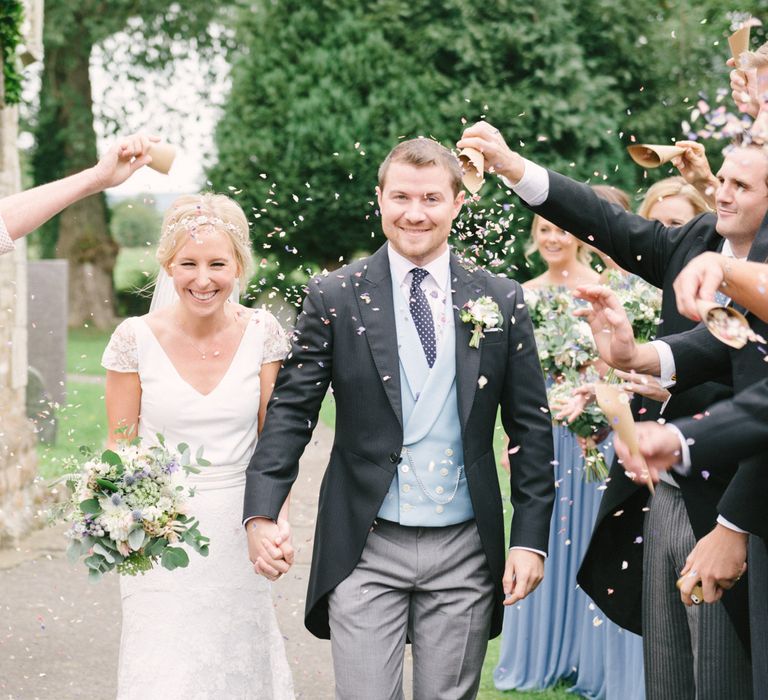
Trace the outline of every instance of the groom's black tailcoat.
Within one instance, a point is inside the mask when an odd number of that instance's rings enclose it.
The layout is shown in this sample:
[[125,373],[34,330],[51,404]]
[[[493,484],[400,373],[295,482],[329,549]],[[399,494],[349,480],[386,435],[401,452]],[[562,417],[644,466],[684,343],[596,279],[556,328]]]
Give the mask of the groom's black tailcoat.
[[[259,441],[247,471],[244,517],[263,516],[275,519],[298,473],[298,460],[311,437],[329,382],[334,390],[336,413],[334,444],[321,488],[305,619],[306,627],[318,637],[329,638],[327,596],[357,565],[369,532],[397,469],[403,444],[400,374],[393,294],[386,244],[371,256],[311,282],[296,328],[292,348],[279,374]],[[511,455],[511,501],[514,509],[509,544],[546,551],[554,496],[553,452],[550,420],[543,378],[521,287],[516,282],[492,275],[481,269],[467,269],[451,254],[450,269],[456,331],[456,381],[466,477],[478,530],[496,591],[490,636],[501,633],[503,595],[501,582],[506,558],[502,504],[493,446],[496,419],[499,407],[504,429],[517,449]],[[504,319],[503,332],[487,333],[477,349],[469,347],[472,328],[460,320],[458,311],[468,300],[490,295],[499,306]]]
[[[678,313],[673,286],[674,280],[689,261],[702,253],[720,249],[723,240],[716,230],[716,217],[712,214],[699,215],[680,228],[670,228],[631,213],[598,197],[590,187],[549,170],[549,193],[546,202],[532,208],[535,212],[610,256],[621,267],[663,290],[662,321],[657,333],[658,338],[688,330],[696,324]],[[649,494],[647,488],[628,479],[615,459],[608,484],[600,505],[592,537],[577,577],[579,584],[614,623],[641,634],[641,609],[643,546],[643,523]],[[747,529],[758,506],[751,478],[744,474],[736,479],[737,462],[725,449],[717,452],[718,468],[704,478],[698,473],[685,478],[675,474],[696,539],[700,539],[715,527],[719,507],[725,517]],[[732,396],[729,373],[725,370],[717,379],[674,393],[662,413],[666,420],[699,414],[712,404]],[[725,593],[723,602],[744,645],[749,645],[747,583],[743,578],[732,590]],[[659,402],[643,400],[640,420],[653,420],[659,416]]]

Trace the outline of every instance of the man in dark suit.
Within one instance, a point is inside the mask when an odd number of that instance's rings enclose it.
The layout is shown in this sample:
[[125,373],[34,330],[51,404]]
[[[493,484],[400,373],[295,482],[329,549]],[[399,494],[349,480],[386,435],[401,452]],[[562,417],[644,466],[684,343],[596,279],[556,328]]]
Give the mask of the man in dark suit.
[[[299,459],[309,439],[329,383],[333,386],[337,414],[334,446],[321,490],[305,622],[312,634],[332,640],[337,698],[402,698],[402,665],[406,636],[413,644],[415,699],[474,698],[488,638],[501,632],[502,601],[511,604],[525,597],[541,581],[554,495],[552,441],[546,394],[530,321],[519,284],[463,264],[448,248],[449,230],[463,203],[460,166],[452,152],[426,138],[398,144],[380,167],[377,192],[386,244],[371,256],[311,282],[297,325],[293,347],[278,377],[262,434],[248,469],[244,511],[252,559],[258,570],[273,578],[287,568],[278,550],[270,545],[281,533],[275,520],[297,474]],[[511,499],[514,510],[508,555],[504,553],[503,513],[493,448],[497,410],[517,449],[511,459]],[[471,321],[462,321],[461,309],[473,304]]]
[[[648,698],[684,697],[695,691],[701,697],[749,697],[750,671],[747,651],[736,640],[734,628],[748,645],[747,602],[743,581],[723,601],[729,616],[719,607],[685,614],[675,590],[676,569],[697,541],[715,528],[718,515],[732,526],[747,526],[743,511],[722,498],[723,493],[750,494],[747,480],[731,483],[736,464],[721,455],[725,463],[714,478],[686,478],[676,475],[657,490],[657,496],[647,508],[648,491],[624,477],[622,469],[614,464],[591,543],[577,579],[585,590],[615,622],[643,634],[647,693]],[[482,122],[467,129],[458,147],[476,147],[484,152],[487,166],[508,179],[507,183],[535,212],[611,256],[620,266],[663,289],[661,336],[691,327],[692,323],[677,312],[672,286],[678,271],[697,254],[727,246],[733,255],[746,255],[768,206],[757,194],[759,209],[750,201],[750,217],[736,221],[726,206],[717,216],[704,214],[675,230],[622,211],[596,197],[589,187],[524,160],[510,150],[496,129]],[[766,163],[757,149],[742,149],[727,156],[720,172],[723,200],[741,185],[765,189]],[[664,418],[689,415],[728,395],[724,388],[709,384],[675,396],[664,409]],[[749,175],[747,184],[740,179],[745,170]]]

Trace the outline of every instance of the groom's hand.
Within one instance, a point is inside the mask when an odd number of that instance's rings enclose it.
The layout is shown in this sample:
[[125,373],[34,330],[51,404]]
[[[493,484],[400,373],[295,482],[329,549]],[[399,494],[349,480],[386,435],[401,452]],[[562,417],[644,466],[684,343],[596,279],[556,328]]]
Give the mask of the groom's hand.
[[544,574],[544,557],[536,552],[524,549],[511,549],[508,556],[502,581],[504,593],[506,597],[503,602],[505,606],[513,605],[523,599],[537,587],[543,578]]
[[248,542],[249,557],[254,567],[255,572],[273,581],[288,571],[293,562],[293,551],[290,541],[290,530],[286,522],[276,523],[267,518],[255,517],[248,521],[246,526]]

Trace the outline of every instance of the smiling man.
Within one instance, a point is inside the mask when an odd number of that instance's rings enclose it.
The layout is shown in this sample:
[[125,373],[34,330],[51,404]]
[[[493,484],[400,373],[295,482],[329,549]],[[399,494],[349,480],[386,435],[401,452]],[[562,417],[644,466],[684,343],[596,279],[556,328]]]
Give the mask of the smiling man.
[[[622,467],[614,461],[591,541],[577,578],[582,587],[614,622],[643,635],[646,694],[648,700],[695,697],[699,699],[752,698],[746,581],[742,580],[725,595],[721,604],[685,610],[674,584],[689,552],[709,535],[717,536],[722,530],[760,532],[765,528],[764,508],[754,475],[739,469],[729,453],[719,452],[720,469],[708,479],[699,474],[667,476],[648,505],[648,492],[644,485],[625,478]],[[768,239],[763,221],[768,209],[768,160],[760,147],[733,145],[718,172],[717,214],[701,214],[680,228],[670,228],[624,211],[598,198],[589,187],[529,161],[510,149],[497,129],[483,121],[466,129],[457,147],[482,150],[487,168],[502,176],[524,203],[537,213],[610,256],[620,266],[663,290],[659,337],[684,332],[695,324],[677,311],[673,282],[680,271],[695,256],[714,249],[732,257],[746,257],[759,232]],[[663,409],[663,418],[671,420],[705,411],[710,405],[733,394],[720,385],[690,383],[686,391],[675,393]],[[653,356],[667,384],[673,379],[674,359],[669,346],[658,341],[641,347]],[[659,414],[659,409],[644,403],[647,419]]]
[[[554,496],[552,439],[544,384],[527,309],[518,283],[463,265],[447,246],[452,223],[462,207],[461,170],[455,155],[432,140],[416,139],[400,143],[380,166],[377,193],[386,243],[373,255],[311,282],[299,319],[293,347],[279,375],[262,434],[248,469],[244,512],[250,540],[261,548],[256,566],[273,579],[286,568],[279,552],[262,543],[277,540],[277,514],[288,493],[330,382],[337,406],[334,445],[321,491],[305,623],[314,635],[332,640],[337,699],[402,699],[402,670],[406,637],[413,643],[415,700],[468,700],[476,696],[487,640],[501,632],[502,602],[512,604],[527,596],[542,579]],[[519,448],[511,457],[511,500],[514,508],[508,553],[504,553],[503,510],[492,444],[499,407],[505,431]],[[461,322],[459,311],[468,303],[483,298],[483,307],[495,309],[503,321],[486,326],[478,347],[470,345],[475,325]]]

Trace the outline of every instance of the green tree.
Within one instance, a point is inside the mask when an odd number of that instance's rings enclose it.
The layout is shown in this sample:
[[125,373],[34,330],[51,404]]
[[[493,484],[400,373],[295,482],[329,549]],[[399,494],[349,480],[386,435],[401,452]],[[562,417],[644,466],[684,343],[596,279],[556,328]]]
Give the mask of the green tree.
[[[277,257],[285,267],[308,261],[327,266],[338,264],[338,257],[374,247],[376,166],[398,139],[425,135],[450,145],[459,137],[464,123],[487,117],[526,155],[583,180],[604,181],[636,191],[644,182],[644,173],[631,163],[624,149],[633,139],[663,141],[682,137],[681,121],[689,116],[702,89],[714,104],[716,87],[726,87],[729,17],[716,0],[642,0],[624,4],[609,0],[552,0],[540,6],[509,0],[468,3],[463,0],[381,0],[367,4],[351,0],[273,0],[239,16],[237,44],[243,49],[233,62],[232,91],[216,133],[219,161],[209,173],[216,189],[231,188],[257,221],[254,230],[257,248]],[[491,177],[480,201],[467,208],[458,226],[459,236],[480,262],[497,266],[525,265],[514,236],[527,232],[531,216]],[[758,15],[764,0],[747,4]]]
[[[40,104],[35,131],[37,145],[33,160],[34,184],[41,184],[84,169],[95,163],[97,156],[89,62],[94,47],[116,33],[130,28],[131,51],[136,69],[167,66],[187,48],[206,49],[218,43],[207,29],[224,3],[196,1],[182,4],[169,0],[84,0],[74,3],[63,0],[47,0],[45,10],[44,44],[45,57]],[[105,196],[97,195],[76,203],[47,225],[44,252],[69,259],[69,321],[72,326],[87,322],[97,327],[107,327],[114,320],[112,276],[117,246],[109,234]],[[134,76],[115,76],[116,82],[138,78]]]
[[119,245],[127,247],[142,247],[148,244],[156,244],[158,240],[162,218],[161,214],[152,206],[147,203],[147,196],[138,196],[133,198],[122,200],[111,208],[110,225],[110,231],[113,238]]

